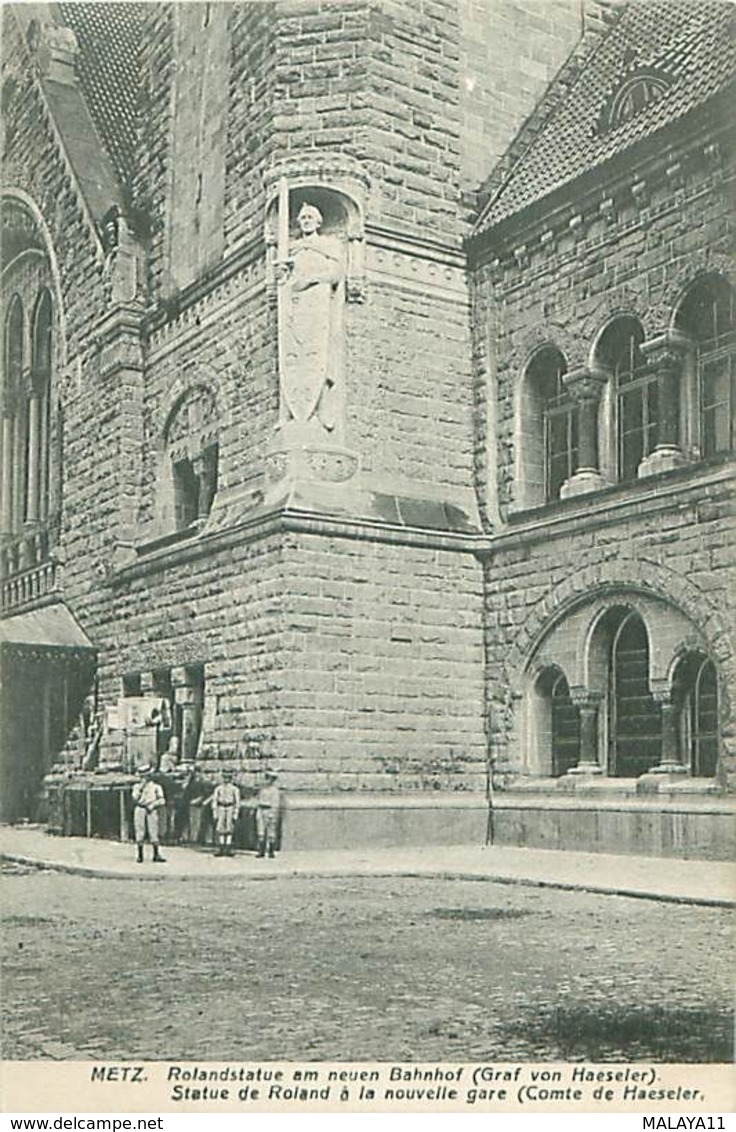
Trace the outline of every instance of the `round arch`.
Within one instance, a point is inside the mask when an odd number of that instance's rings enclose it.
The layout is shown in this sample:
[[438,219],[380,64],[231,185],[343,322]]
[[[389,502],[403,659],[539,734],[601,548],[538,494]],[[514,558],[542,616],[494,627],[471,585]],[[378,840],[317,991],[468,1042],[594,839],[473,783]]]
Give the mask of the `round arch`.
[[665,328],[674,329],[678,312],[692,286],[701,278],[709,276],[721,276],[736,290],[736,276],[732,258],[728,253],[717,248],[709,248],[688,259],[667,286],[657,309],[659,321],[655,334]]
[[595,365],[598,343],[606,329],[616,320],[623,317],[635,319],[642,325],[646,338],[652,335],[652,312],[642,295],[630,288],[625,287],[606,295],[583,320],[579,328],[579,337],[584,353],[582,364]]
[[5,187],[0,195],[0,210],[7,203],[13,202],[30,215],[40,238],[49,267],[52,284],[52,295],[54,311],[58,324],[59,367],[65,366],[67,362],[67,322],[61,280],[61,276],[58,259],[50,232],[40,208],[29,194],[16,187]]
[[531,660],[552,629],[577,608],[581,608],[596,599],[610,601],[624,595],[637,595],[658,599],[677,609],[690,624],[690,633],[694,625],[722,667],[736,681],[733,644],[725,620],[712,600],[690,580],[658,562],[643,558],[583,565],[554,587],[541,599],[530,613],[525,626],[520,629],[509,651],[506,668],[512,693],[520,691],[520,682]]

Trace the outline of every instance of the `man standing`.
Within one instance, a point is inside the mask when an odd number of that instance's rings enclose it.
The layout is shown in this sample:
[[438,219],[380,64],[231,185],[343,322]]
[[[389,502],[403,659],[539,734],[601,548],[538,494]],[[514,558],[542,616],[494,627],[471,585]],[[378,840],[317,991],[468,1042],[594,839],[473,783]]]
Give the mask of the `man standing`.
[[216,856],[220,857],[224,856],[233,857],[234,853],[232,844],[234,828],[241,804],[241,798],[239,788],[232,782],[233,772],[229,768],[222,771],[222,780],[216,787],[210,799],[215,826],[217,842]]
[[271,770],[265,773],[266,784],[262,786],[257,795],[256,806],[257,857],[262,858],[267,854],[269,858],[275,857],[279,821],[281,805],[281,792],[277,782],[278,774]]
[[143,863],[143,845],[146,835],[153,848],[153,862],[162,863],[166,860],[159,854],[159,812],[165,805],[165,799],[162,787],[153,780],[153,768],[146,764],[138,768],[139,780],[132,788],[134,836],[135,836],[138,863]]

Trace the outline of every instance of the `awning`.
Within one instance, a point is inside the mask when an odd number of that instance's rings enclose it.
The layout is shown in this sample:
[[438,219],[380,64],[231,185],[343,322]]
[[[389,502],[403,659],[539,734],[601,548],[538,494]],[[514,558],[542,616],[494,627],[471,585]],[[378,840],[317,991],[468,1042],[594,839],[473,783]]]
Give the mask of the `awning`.
[[0,646],[3,650],[16,649],[27,651],[61,650],[88,653],[95,653],[96,649],[65,604],[58,602],[41,608],[12,616],[0,620]]

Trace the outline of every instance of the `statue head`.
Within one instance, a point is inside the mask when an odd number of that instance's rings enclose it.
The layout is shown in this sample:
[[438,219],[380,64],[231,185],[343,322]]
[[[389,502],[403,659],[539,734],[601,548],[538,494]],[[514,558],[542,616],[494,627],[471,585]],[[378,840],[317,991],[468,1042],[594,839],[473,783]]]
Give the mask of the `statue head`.
[[302,206],[297,216],[297,222],[301,231],[305,235],[309,235],[319,231],[323,222],[323,217],[319,209],[314,205],[305,202]]

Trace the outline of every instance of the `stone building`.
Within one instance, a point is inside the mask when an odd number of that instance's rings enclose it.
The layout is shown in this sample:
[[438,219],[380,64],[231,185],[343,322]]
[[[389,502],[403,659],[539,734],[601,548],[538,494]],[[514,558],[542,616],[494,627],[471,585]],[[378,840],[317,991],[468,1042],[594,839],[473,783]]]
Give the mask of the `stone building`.
[[108,719],[97,757],[77,774],[98,780],[122,758],[116,732],[127,702],[156,701],[187,762],[234,767],[245,788],[276,764],[291,801],[290,842],[482,838],[491,794],[496,836],[509,841],[717,852],[734,758],[728,511],[733,397],[731,295],[726,244],[731,150],[726,109],[733,77],[728,3],[549,0],[276,0],[272,3],[12,4],[4,9],[3,166],[2,656],[5,817],[33,816],[39,790],[79,716],[104,708]]

